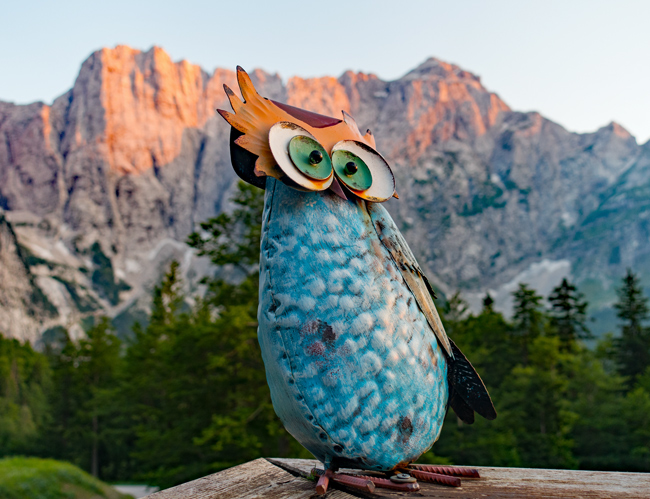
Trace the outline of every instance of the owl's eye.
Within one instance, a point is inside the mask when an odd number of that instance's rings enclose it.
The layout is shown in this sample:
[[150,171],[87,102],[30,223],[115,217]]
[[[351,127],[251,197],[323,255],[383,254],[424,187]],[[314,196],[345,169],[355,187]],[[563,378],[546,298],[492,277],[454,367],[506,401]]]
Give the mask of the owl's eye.
[[307,136],[301,135],[293,137],[289,143],[289,155],[296,168],[309,177],[318,180],[325,180],[331,176],[332,172],[332,163],[325,149],[315,140]]
[[363,199],[374,202],[382,202],[392,197],[395,191],[395,181],[391,169],[383,157],[376,151],[364,143],[351,140],[344,140],[337,143],[332,149],[333,167],[338,179],[357,196]]
[[331,161],[326,151],[308,131],[294,123],[286,122],[279,122],[272,126],[269,132],[269,145],[275,161],[286,176],[298,186],[311,191],[321,191],[329,188],[334,178]]
[[345,150],[340,149],[332,152],[332,158],[333,166],[338,178],[349,188],[356,191],[366,191],[372,184],[372,175],[368,167],[362,159],[353,153]]

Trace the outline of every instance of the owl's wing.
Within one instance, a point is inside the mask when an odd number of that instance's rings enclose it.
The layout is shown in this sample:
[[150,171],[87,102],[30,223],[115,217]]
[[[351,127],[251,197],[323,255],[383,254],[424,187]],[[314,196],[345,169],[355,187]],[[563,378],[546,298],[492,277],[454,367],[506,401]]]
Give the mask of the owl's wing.
[[386,209],[380,203],[366,203],[369,215],[380,240],[389,253],[397,266],[414,297],[420,309],[423,313],[441,345],[448,355],[453,358],[452,348],[433,301],[434,292],[431,286],[405,240],[399,231]]
[[497,414],[488,392],[481,378],[469,361],[454,342],[450,339],[451,348],[455,356],[448,361],[448,375],[449,397],[448,404],[462,421],[469,424],[474,423],[474,411],[488,420],[494,420]]
[[486,387],[475,369],[452,340],[448,338],[432,299],[434,294],[429,282],[423,273],[409,247],[385,208],[378,203],[366,203],[370,217],[380,240],[391,255],[429,324],[448,356],[448,368],[449,404],[461,420],[469,424],[474,423],[474,411],[490,421],[496,418],[496,412]]

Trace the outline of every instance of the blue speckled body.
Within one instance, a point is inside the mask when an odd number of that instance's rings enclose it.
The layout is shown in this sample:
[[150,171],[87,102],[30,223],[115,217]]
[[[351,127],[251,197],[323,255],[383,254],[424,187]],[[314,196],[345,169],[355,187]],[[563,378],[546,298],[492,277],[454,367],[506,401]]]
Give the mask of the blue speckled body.
[[384,225],[396,229],[385,208],[374,204],[370,213],[364,200],[346,201],[328,192],[299,192],[269,177],[267,181],[261,247],[260,274],[259,339],[275,410],[289,432],[323,463],[386,471],[413,460],[429,449],[439,436],[446,409],[448,395],[446,359],[431,329],[397,267],[376,233],[371,217],[381,217]]

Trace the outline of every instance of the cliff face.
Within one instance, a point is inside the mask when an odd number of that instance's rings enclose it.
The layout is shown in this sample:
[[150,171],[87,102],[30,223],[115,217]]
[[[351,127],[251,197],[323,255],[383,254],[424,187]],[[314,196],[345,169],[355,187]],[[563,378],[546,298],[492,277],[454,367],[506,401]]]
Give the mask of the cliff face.
[[[0,205],[16,236],[15,246],[31,256],[21,275],[14,263],[4,289],[40,289],[50,308],[42,304],[31,308],[0,300],[0,330],[9,335],[33,339],[56,322],[72,328],[88,315],[103,313],[125,316],[146,305],[143,297],[172,257],[180,261],[190,287],[210,269],[206,262],[195,258],[182,242],[199,222],[226,208],[235,177],[230,165],[227,126],[214,110],[228,107],[221,85],[237,88],[234,71],[218,69],[211,75],[186,61],[175,63],[159,47],[144,52],[121,46],[96,52],[84,62],[73,88],[49,106],[41,103],[19,106],[0,102]],[[393,166],[401,199],[388,205],[422,262],[444,291],[462,288],[473,301],[489,287],[500,297],[522,276],[541,282],[545,276],[571,272],[580,279],[600,278],[604,290],[623,265],[646,265],[650,274],[650,258],[644,257],[648,232],[640,219],[630,220],[630,212],[646,213],[645,199],[636,186],[650,182],[650,149],[640,147],[623,128],[613,123],[592,134],[573,134],[535,113],[514,113],[496,94],[488,92],[475,75],[439,60],[430,59],[397,81],[385,82],[373,75],[347,72],[339,78],[289,79],[285,87],[280,77],[257,70],[250,73],[261,95],[337,117],[342,109],[352,114],[362,129],[371,128],[379,148]],[[635,238],[636,246],[619,244],[618,256],[607,255],[612,239]],[[5,319],[17,313],[32,325]],[[632,224],[623,230],[621,219]],[[608,219],[607,229],[598,221]]]
[[31,340],[37,336],[42,326],[57,315],[56,309],[49,301],[38,285],[30,271],[26,258],[30,258],[19,246],[11,224],[0,213],[0,312],[0,331],[8,331],[21,340]]

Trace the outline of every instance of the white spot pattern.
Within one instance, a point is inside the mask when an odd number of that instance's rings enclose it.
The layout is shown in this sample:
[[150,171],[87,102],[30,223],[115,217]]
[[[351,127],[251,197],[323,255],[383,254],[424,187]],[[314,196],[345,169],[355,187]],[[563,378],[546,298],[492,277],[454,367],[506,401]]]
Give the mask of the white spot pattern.
[[260,281],[260,339],[275,408],[289,430],[319,459],[338,455],[351,459],[363,455],[367,468],[383,469],[427,449],[437,437],[444,416],[447,393],[445,360],[427,323],[395,265],[383,248],[359,204],[345,202],[329,195],[299,193],[269,179],[267,186],[267,204],[263,236]]

